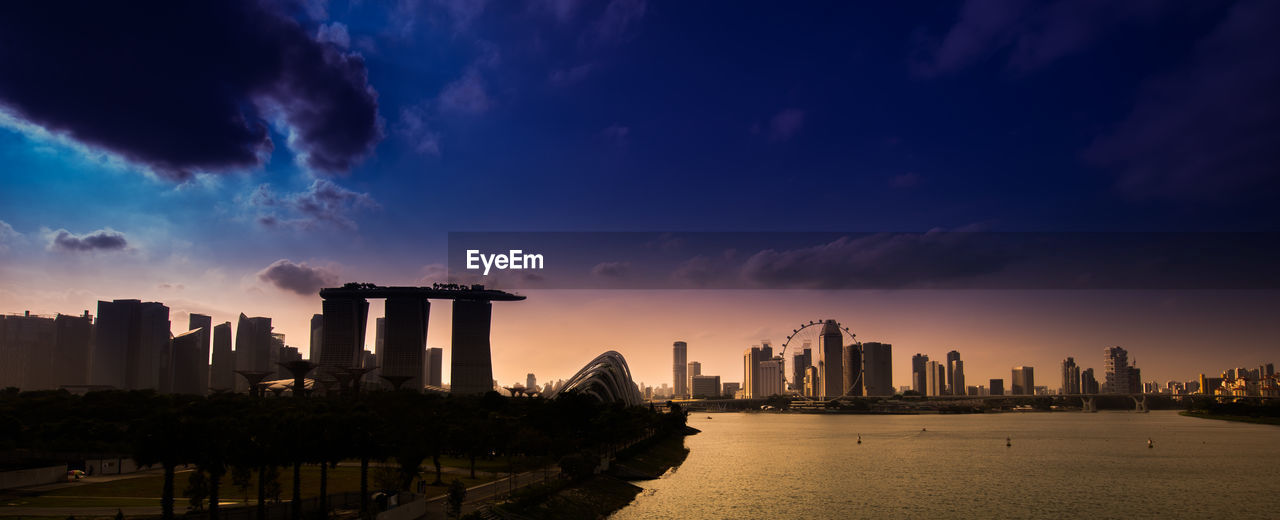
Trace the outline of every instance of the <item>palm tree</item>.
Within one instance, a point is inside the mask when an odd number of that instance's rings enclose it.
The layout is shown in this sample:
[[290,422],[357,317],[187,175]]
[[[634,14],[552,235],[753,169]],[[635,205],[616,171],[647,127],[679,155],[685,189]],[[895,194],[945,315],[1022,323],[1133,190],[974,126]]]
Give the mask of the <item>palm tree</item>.
[[184,444],[183,434],[175,404],[171,396],[153,395],[148,404],[148,413],[140,420],[135,422],[130,437],[134,439],[133,458],[141,466],[162,465],[164,471],[162,493],[162,519],[172,520],[174,516],[174,476],[176,467],[183,459]]

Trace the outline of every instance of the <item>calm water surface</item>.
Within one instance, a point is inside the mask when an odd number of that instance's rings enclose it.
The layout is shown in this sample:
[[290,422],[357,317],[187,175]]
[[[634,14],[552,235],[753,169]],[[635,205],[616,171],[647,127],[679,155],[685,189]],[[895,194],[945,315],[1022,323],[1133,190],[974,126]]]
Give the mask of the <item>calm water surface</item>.
[[1280,427],[1181,417],[1175,411],[1144,414],[1129,412],[885,416],[881,415],[693,414],[688,423],[704,432],[685,439],[691,454],[683,464],[660,479],[639,483],[646,490],[630,505],[610,517],[616,520],[660,518],[1061,518],[1280,518]]

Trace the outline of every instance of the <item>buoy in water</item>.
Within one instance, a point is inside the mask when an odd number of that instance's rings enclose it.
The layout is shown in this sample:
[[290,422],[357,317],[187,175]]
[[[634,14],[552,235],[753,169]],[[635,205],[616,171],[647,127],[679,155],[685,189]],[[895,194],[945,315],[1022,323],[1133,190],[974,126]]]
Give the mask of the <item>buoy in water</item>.
[[1007,447],[1011,447],[1011,438],[1012,437],[1008,436],[1006,438],[1006,445]]
[[1153,442],[1151,438],[1149,438],[1148,441],[1148,448],[1154,448]]
[[927,431],[927,428],[921,428],[923,429],[920,431],[925,432]]
[[857,440],[857,444],[861,444],[862,443],[862,439],[860,434],[859,433]]

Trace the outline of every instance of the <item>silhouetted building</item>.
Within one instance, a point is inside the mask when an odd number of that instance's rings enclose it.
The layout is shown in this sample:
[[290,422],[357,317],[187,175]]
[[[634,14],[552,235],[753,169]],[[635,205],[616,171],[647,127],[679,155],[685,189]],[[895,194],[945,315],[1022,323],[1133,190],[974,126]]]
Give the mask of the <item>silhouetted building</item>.
[[322,332],[323,336],[320,363],[323,371],[331,373],[345,369],[360,367],[365,338],[369,304],[365,298],[345,297],[325,297],[322,304],[323,316]]
[[310,341],[308,358],[312,362],[318,364],[321,358],[323,346],[323,314],[314,314],[310,321]]
[[1128,393],[1130,388],[1127,351],[1119,346],[1104,348],[1104,377],[1102,388],[1103,393],[1111,394]]
[[453,304],[452,323],[451,376],[451,392],[456,395],[461,394],[482,394],[492,389],[492,369],[490,340],[491,302],[486,300],[455,300]]
[[538,388],[537,384],[537,380],[534,373],[528,373],[526,377],[525,387],[526,389],[535,390]]
[[1079,389],[1080,393],[1087,394],[1098,394],[1100,390],[1099,384],[1094,375],[1094,371],[1091,367],[1080,372]]
[[966,389],[964,371],[964,364],[962,360],[958,359],[951,363],[953,385],[955,385],[953,389],[953,395],[966,395]]
[[51,354],[56,343],[56,327],[54,318],[34,316],[27,312],[22,315],[0,316],[0,388],[11,386],[24,390],[41,390],[54,388],[53,379],[55,368]]
[[861,346],[856,342],[843,346],[843,357],[842,361],[843,369],[843,379],[844,381],[842,395],[855,396],[862,396],[864,387],[862,369],[863,367]]
[[92,371],[91,384],[109,386],[121,389],[160,389],[160,378],[168,353],[170,334],[169,308],[161,303],[132,300],[116,300],[109,302],[99,300],[92,359]]
[[[375,329],[374,348],[373,353],[376,359],[378,359],[380,365],[383,358],[383,351],[385,340],[385,329],[386,321],[385,317],[378,317],[375,321]],[[376,382],[381,374],[381,366],[375,366],[366,375],[366,381],[372,380]]]
[[442,375],[442,348],[428,348],[426,356],[426,375],[425,384],[434,387],[439,388],[443,388]]
[[826,320],[820,332],[817,352],[819,373],[819,398],[831,399],[842,395],[844,390],[844,370],[843,365],[844,357],[843,335],[837,323],[833,320]]
[[1141,380],[1140,369],[1132,365],[1128,367],[1128,375],[1127,379],[1128,383],[1128,393],[1134,394],[1139,393],[1143,393],[1143,384]]
[[862,343],[863,378],[865,385],[865,396],[892,396],[895,392],[892,379],[892,349],[891,344],[875,342]]
[[687,352],[687,343],[683,341],[675,341],[673,344],[673,389],[674,397],[683,397],[688,395]]
[[[238,319],[235,337],[235,370],[275,373],[277,368],[273,361],[273,344],[271,319],[264,317],[248,317],[241,312]],[[235,387],[238,392],[249,391],[248,382],[243,378],[235,378]]]
[[923,395],[928,395],[927,386],[927,368],[929,359],[927,355],[917,353],[912,358],[912,389]]
[[812,365],[812,350],[807,342],[802,347],[800,352],[793,356],[792,367],[792,384],[794,390],[803,394],[804,388],[804,378],[806,369]]
[[935,361],[929,361],[926,370],[926,384],[927,392],[923,395],[932,396],[940,396],[945,391],[946,371],[946,366]]
[[207,336],[204,328],[187,331],[174,337],[171,341],[172,363],[172,392],[178,394],[185,394],[204,395],[207,391],[207,386],[202,383],[208,376],[208,365],[204,353],[204,347],[202,343]]
[[995,396],[999,396],[1004,395],[1004,383],[1003,379],[989,379],[989,395]]
[[731,398],[735,397],[737,393],[741,387],[740,383],[736,382],[723,382],[722,385],[721,395],[727,397]]
[[426,345],[430,310],[430,303],[426,298],[410,297],[400,298],[392,297],[385,300],[385,338],[382,352],[377,354],[378,362],[381,366],[381,375],[392,378],[406,378],[399,388],[420,391],[423,387],[422,375],[424,370]]
[[90,380],[91,351],[93,336],[92,318],[87,310],[81,316],[59,315],[55,318],[55,344],[53,354],[53,387],[68,385],[88,385]]
[[946,383],[943,395],[954,395],[962,392],[956,391],[964,387],[956,382],[955,369],[956,363],[960,361],[960,353],[956,350],[951,350],[946,355]]
[[213,330],[211,317],[203,314],[191,313],[189,317],[188,329],[198,331],[198,336],[196,340],[199,346],[200,368],[196,385],[200,390],[191,393],[202,395],[207,394],[210,384],[209,362],[211,351],[211,345]]
[[293,374],[283,364],[289,363],[303,360],[299,349],[291,346],[283,346],[278,349],[278,353],[276,357],[277,368],[276,379],[293,379]]
[[720,376],[708,375],[699,375],[691,376],[691,389],[692,397],[701,398],[719,397],[720,393]]
[[1021,366],[1012,368],[1011,389],[1011,395],[1034,395],[1035,384],[1034,383],[1034,368],[1027,366]]
[[1062,386],[1059,393],[1068,395],[1081,393],[1081,385],[1080,368],[1074,361],[1073,357],[1067,357],[1062,363]]

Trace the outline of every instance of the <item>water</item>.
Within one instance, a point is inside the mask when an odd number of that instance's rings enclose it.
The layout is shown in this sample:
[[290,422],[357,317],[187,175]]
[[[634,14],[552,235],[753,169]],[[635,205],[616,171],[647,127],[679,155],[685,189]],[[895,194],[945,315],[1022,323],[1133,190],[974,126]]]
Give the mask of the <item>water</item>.
[[1062,518],[1067,517],[1280,518],[1280,427],[1183,417],[1172,411],[1143,414],[1131,412],[885,416],[720,413],[691,415],[689,424],[704,431],[685,440],[690,453],[686,461],[661,479],[638,483],[646,489],[634,502],[611,517],[616,520],[663,518]]

